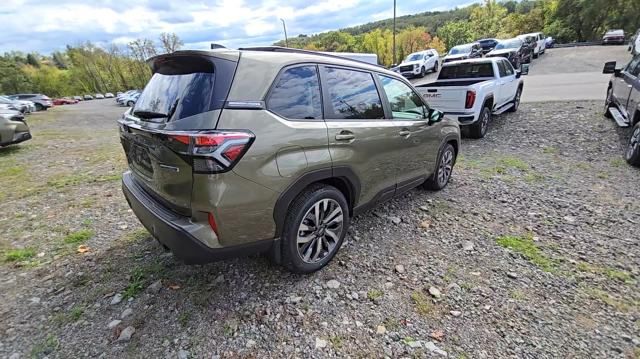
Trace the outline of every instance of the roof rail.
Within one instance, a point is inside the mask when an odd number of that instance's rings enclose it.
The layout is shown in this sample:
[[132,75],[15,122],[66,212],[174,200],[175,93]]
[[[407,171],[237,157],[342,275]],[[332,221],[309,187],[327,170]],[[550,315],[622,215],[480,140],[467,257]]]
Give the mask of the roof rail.
[[254,47],[240,48],[237,50],[244,51],[258,51],[273,52],[294,53],[312,55],[327,57],[337,59],[350,61],[371,66],[376,66],[384,68],[384,66],[380,65],[375,65],[370,63],[349,58],[337,55],[334,55],[316,51],[306,50],[294,48],[288,48],[277,46],[263,46],[261,47]]

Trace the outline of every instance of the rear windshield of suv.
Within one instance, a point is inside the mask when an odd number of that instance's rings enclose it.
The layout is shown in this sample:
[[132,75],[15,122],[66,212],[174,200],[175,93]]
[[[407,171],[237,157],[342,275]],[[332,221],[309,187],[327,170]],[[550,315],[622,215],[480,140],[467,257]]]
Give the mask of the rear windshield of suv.
[[486,63],[465,63],[448,66],[444,66],[439,75],[438,80],[468,79],[490,77],[494,77],[494,75],[492,63],[488,62]]
[[175,120],[184,118],[205,112],[210,111],[211,97],[213,90],[215,77],[212,69],[209,73],[202,72],[174,75],[166,75],[158,73],[154,74],[142,93],[139,97],[133,110],[133,114],[144,119],[154,119],[152,118],[166,119],[170,118]]

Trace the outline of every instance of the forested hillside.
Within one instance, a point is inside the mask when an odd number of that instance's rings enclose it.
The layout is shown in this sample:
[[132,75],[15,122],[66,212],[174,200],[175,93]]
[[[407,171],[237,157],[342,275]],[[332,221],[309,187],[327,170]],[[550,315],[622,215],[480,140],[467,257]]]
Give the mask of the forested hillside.
[[[397,59],[401,59],[410,52],[432,46],[441,52],[453,46],[486,37],[508,38],[524,33],[542,31],[546,34],[554,37],[560,42],[586,41],[599,40],[607,29],[623,29],[631,35],[640,27],[640,0],[537,0],[507,1],[485,0],[483,4],[478,4],[443,12],[426,12],[397,18]],[[381,63],[388,66],[393,62],[392,45],[392,18],[353,27],[309,36],[303,35],[289,39],[288,46],[325,51],[369,52],[378,54]],[[284,41],[279,41],[275,45],[284,46]]]

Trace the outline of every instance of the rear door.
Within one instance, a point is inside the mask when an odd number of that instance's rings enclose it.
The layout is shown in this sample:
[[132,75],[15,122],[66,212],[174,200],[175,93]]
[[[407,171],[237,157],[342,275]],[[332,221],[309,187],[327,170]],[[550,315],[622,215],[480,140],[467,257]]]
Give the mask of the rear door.
[[516,76],[515,71],[509,61],[505,60],[497,61],[501,79],[499,80],[500,86],[499,92],[500,98],[499,106],[502,106],[513,99],[515,95],[518,86],[518,82]]
[[[632,86],[627,106],[627,111],[630,117],[634,115],[636,110],[640,109],[640,62],[638,62],[634,69],[630,69],[629,76],[626,83]],[[640,55],[636,57],[640,59]],[[635,79],[632,78],[635,77]]]
[[171,54],[158,57],[153,64],[154,74],[132,108],[120,122],[120,137],[132,173],[137,182],[159,201],[176,212],[186,216],[190,215],[191,198],[194,166],[197,171],[207,170],[208,162],[201,159],[195,159],[192,155],[195,148],[189,136],[202,130],[210,130],[215,129],[220,110],[228,93],[236,62],[200,55]]
[[360,70],[325,65],[320,67],[325,119],[328,131],[329,149],[334,168],[339,167],[348,167],[356,174],[360,182],[360,197],[357,203],[363,204],[371,201],[388,199],[394,195],[396,182],[396,173],[402,165],[394,162],[389,154],[398,144],[398,133],[394,123],[386,118],[380,94],[372,73]]

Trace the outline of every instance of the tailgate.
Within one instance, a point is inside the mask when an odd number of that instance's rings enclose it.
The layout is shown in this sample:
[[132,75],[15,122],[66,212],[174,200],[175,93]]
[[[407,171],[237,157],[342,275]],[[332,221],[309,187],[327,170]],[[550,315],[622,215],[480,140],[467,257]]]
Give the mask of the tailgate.
[[192,184],[192,167],[188,158],[185,158],[170,147],[185,146],[177,141],[170,140],[166,135],[152,132],[139,128],[124,125],[125,128],[121,131],[121,141],[126,154],[129,166],[138,183],[142,184],[153,197],[176,212],[186,216],[190,216],[190,208]]
[[460,111],[465,108],[466,94],[469,88],[465,86],[457,87],[442,87],[420,86],[416,88],[420,94],[429,106],[430,107],[443,112],[449,112]]

